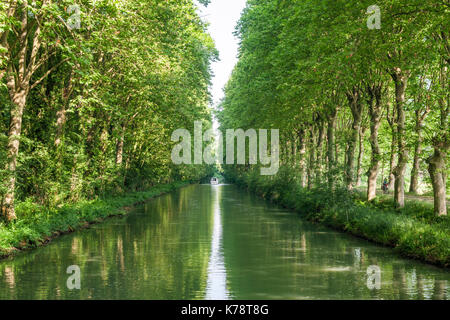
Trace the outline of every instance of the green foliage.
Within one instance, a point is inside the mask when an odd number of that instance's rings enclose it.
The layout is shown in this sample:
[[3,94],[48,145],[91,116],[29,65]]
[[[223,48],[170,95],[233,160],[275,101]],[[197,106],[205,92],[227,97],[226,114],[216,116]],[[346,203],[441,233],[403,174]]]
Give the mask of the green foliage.
[[[191,129],[195,120],[203,120],[206,128],[211,125],[209,86],[211,77],[210,63],[218,57],[214,44],[196,10],[196,6],[192,0],[136,0],[124,1],[104,0],[96,1],[37,1],[23,9],[21,1],[11,17],[6,17],[11,4],[2,2],[0,13],[0,37],[7,35],[5,42],[0,43],[0,174],[0,207],[2,207],[11,176],[17,176],[14,190],[19,219],[21,214],[33,215],[32,203],[49,208],[100,196],[147,189],[155,185],[183,180],[197,180],[207,175],[210,170],[207,166],[175,166],[171,160],[171,151],[174,144],[170,139],[173,131],[179,128]],[[30,51],[34,38],[42,41],[37,57],[38,64],[28,84],[35,85],[29,93],[22,121],[17,167],[14,171],[4,170],[12,160],[7,158],[9,133],[13,103],[10,96],[12,89],[6,87],[8,77],[18,78],[19,48],[22,44],[18,41],[24,9],[34,13],[28,16],[29,40],[26,50]],[[66,8],[75,4],[81,8],[80,29],[71,29],[66,26],[70,15]],[[37,37],[37,21],[42,27]],[[210,1],[201,1],[205,6]]]
[[[327,183],[329,187],[344,186],[350,190],[368,181],[369,168],[376,172],[373,182],[379,186],[384,178],[398,173],[398,179],[410,185],[414,175],[419,182],[415,192],[424,192],[441,187],[431,179],[430,161],[436,156],[433,161],[439,165],[437,180],[445,180],[450,152],[450,115],[448,83],[450,25],[448,5],[431,0],[414,0],[407,3],[401,0],[381,0],[376,3],[380,10],[381,28],[369,29],[367,23],[370,14],[366,10],[375,3],[363,0],[347,1],[336,0],[314,1],[249,0],[236,29],[236,35],[240,38],[239,60],[225,89],[225,96],[217,113],[221,130],[240,128],[272,128],[280,130],[280,162],[291,167],[290,173],[300,178],[302,186],[319,187]],[[224,165],[227,175],[242,175],[253,168]],[[447,211],[441,207],[436,213],[444,215]],[[395,167],[402,168],[405,161],[405,170],[395,171]],[[398,187],[397,195],[405,193]],[[401,207],[401,200],[394,204]]]

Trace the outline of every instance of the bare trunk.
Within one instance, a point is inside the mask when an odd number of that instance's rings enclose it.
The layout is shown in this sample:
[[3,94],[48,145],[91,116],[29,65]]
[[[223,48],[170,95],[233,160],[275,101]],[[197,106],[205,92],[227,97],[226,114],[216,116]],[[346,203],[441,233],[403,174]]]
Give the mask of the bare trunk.
[[422,139],[421,131],[419,128],[417,132],[418,136],[418,139],[415,146],[413,165],[411,173],[411,180],[410,185],[409,192],[413,193],[417,193],[418,191],[418,179],[420,168],[420,157],[422,150],[421,146],[423,138]]
[[315,133],[314,126],[311,126],[310,132],[309,147],[308,149],[309,155],[307,170],[307,184],[309,190],[313,187],[313,181],[315,165],[315,154],[314,150],[315,142]]
[[[422,151],[422,141],[423,143],[422,131],[423,123],[426,117],[431,110],[430,105],[428,102],[426,107],[423,111],[421,110],[415,110],[416,118],[416,127],[417,139],[414,152],[414,158],[413,165],[411,173],[411,180],[409,192],[413,193],[418,193],[418,181],[420,169],[420,159]],[[419,103],[420,101],[420,95],[419,97]]]
[[125,125],[122,125],[121,127],[121,131],[119,139],[117,140],[116,149],[116,165],[121,166],[121,165],[123,161],[124,140],[125,132],[126,128]]
[[306,187],[306,143],[305,131],[306,130],[302,129],[298,131],[299,141],[299,155],[300,175],[300,179],[301,185],[302,187]]
[[335,141],[335,159],[336,171],[339,164],[339,145],[338,141]]
[[376,198],[377,179],[380,163],[381,154],[379,145],[378,140],[378,135],[381,119],[381,86],[374,86],[373,88],[369,88],[369,94],[370,96],[368,101],[370,120],[370,129],[371,133],[369,139],[370,144],[371,148],[371,161],[370,166],[368,172],[368,178],[367,197],[369,202]]
[[355,155],[356,147],[358,140],[362,116],[362,105],[360,99],[360,93],[358,89],[353,89],[352,92],[347,93],[347,97],[349,102],[349,106],[352,112],[353,119],[351,135],[348,142],[348,148],[346,154],[345,183],[348,190],[352,190],[354,186],[355,180]]
[[389,179],[388,186],[389,190],[392,190],[394,187],[395,181],[395,177],[394,173],[396,157],[396,141],[395,132],[392,132],[391,149],[390,153],[389,172]]
[[406,166],[408,158],[408,151],[406,147],[405,130],[405,113],[404,108],[406,87],[407,87],[408,76],[406,72],[403,72],[397,67],[394,72],[393,77],[395,84],[396,112],[397,110],[397,130],[398,160],[396,168],[394,170],[395,179],[394,190],[394,201],[397,208],[403,208],[405,203],[404,192],[404,178]]
[[334,148],[336,143],[335,138],[336,124],[337,108],[335,107],[330,115],[328,119],[327,136],[327,146],[328,168],[328,184],[330,188],[333,188],[335,179],[336,169],[336,163],[335,152]]
[[[434,197],[434,211],[438,216],[447,215],[446,200],[446,163],[450,146],[449,116],[450,114],[449,95],[445,98],[441,97],[439,100],[440,116],[439,134],[433,138],[433,143],[434,153],[428,160],[429,167],[428,168],[432,182]],[[440,82],[444,91],[447,86],[448,67],[443,63],[441,70],[440,77]]]
[[56,115],[56,133],[54,145],[58,148],[61,143],[62,135],[63,137],[64,126],[67,120],[66,116],[67,112],[66,108],[71,95],[73,91],[73,83],[74,71],[72,70],[69,78],[67,86],[63,87],[62,97],[62,101],[61,106]]
[[319,125],[319,133],[317,147],[317,154],[315,163],[316,163],[315,167],[316,171],[316,184],[320,184],[322,182],[323,168],[323,142],[325,138],[325,132],[324,127],[322,121]]
[[291,162],[291,166],[294,168],[296,168],[296,163],[297,165],[296,159],[296,155],[297,151],[296,142],[294,138],[293,141],[291,143],[291,151],[292,155]]
[[14,93],[12,98],[13,106],[12,104],[10,126],[8,136],[8,141],[7,152],[8,156],[7,161],[7,170],[9,174],[6,192],[4,202],[4,212],[6,221],[11,221],[16,219],[14,203],[15,197],[16,172],[17,164],[17,159],[19,151],[21,130],[22,128],[22,119],[28,93],[28,89],[21,89]]
[[447,215],[446,200],[446,184],[444,170],[445,172],[445,164],[446,154],[442,146],[436,145],[438,146],[434,146],[434,153],[428,160],[429,165],[428,168],[430,175],[433,188],[434,198],[434,211],[438,216]]
[[362,182],[361,180],[362,174],[362,162],[364,155],[364,137],[366,129],[367,128],[361,128],[360,132],[359,141],[359,149],[358,160],[356,185],[357,187],[361,186]]

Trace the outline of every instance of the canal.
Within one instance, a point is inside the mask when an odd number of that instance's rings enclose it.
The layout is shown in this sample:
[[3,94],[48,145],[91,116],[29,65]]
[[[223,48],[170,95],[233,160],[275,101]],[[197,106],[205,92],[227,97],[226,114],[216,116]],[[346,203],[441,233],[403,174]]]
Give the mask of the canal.
[[[0,261],[0,299],[446,299],[450,299],[450,271],[403,258],[392,250],[304,220],[298,214],[282,209],[232,185],[191,185],[149,201],[122,218],[113,218],[84,230],[60,237],[47,246],[19,254],[12,259]],[[78,273],[66,272],[71,266],[79,271],[80,289],[73,288],[73,279]]]

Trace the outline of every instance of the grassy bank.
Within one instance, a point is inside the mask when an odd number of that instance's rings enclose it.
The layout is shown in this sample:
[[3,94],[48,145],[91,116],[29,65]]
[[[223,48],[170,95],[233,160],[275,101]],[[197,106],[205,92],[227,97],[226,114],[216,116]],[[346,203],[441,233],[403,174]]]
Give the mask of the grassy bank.
[[365,202],[365,196],[359,193],[351,193],[340,189],[332,191],[324,187],[310,190],[303,188],[285,172],[280,172],[276,177],[264,178],[255,173],[240,177],[228,177],[236,183],[269,200],[280,204],[285,207],[297,211],[309,220],[322,223],[332,228],[347,232],[383,245],[390,246],[403,255],[443,267],[450,267],[450,217],[438,217],[434,215],[432,205],[426,203],[410,202],[401,210],[394,210],[392,199],[382,198],[372,203]]
[[4,258],[20,250],[32,248],[46,244],[53,238],[65,233],[71,232],[88,226],[93,223],[99,222],[108,217],[125,215],[128,211],[128,207],[141,203],[149,199],[171,191],[182,186],[189,184],[189,182],[178,182],[170,184],[162,185],[153,187],[147,191],[128,193],[119,196],[103,198],[89,201],[81,201],[75,204],[70,204],[57,208],[48,208],[29,202],[24,202],[17,204],[16,209],[18,219],[14,222],[8,225],[0,222],[0,258]]

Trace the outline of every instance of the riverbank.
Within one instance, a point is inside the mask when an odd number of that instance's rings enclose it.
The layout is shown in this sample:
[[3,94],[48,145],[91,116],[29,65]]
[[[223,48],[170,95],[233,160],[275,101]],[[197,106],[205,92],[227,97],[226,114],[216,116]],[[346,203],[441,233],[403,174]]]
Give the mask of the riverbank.
[[81,201],[77,203],[66,205],[60,208],[48,208],[29,202],[25,202],[17,204],[16,209],[18,219],[14,222],[8,225],[0,222],[0,260],[12,255],[17,252],[38,247],[48,244],[52,239],[64,234],[88,227],[89,225],[100,222],[109,217],[126,215],[131,207],[142,203],[150,199],[169,192],[186,185],[191,182],[174,182],[176,183],[156,186],[146,191],[126,193],[122,195],[114,196],[88,201]]
[[346,232],[382,245],[389,246],[404,256],[416,259],[439,266],[450,268],[450,217],[437,217],[433,212],[433,206],[427,203],[408,202],[404,209],[398,210],[393,209],[393,202],[385,199],[378,200],[373,203],[368,203],[360,193],[351,193],[340,189],[332,191],[326,188],[309,189],[303,188],[288,175],[281,172],[277,177],[263,178],[256,174],[250,174],[243,177],[226,177],[237,184],[269,200],[299,213],[310,221],[318,222],[338,230]]

